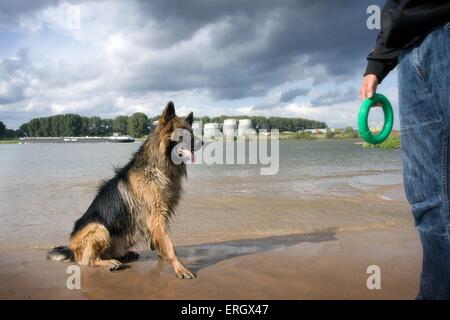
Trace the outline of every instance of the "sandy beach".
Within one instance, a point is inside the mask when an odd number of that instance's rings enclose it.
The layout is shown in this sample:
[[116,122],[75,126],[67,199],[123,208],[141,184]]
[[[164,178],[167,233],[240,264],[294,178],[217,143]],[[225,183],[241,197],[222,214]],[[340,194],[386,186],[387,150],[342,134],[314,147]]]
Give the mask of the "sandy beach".
[[[48,261],[44,258],[47,247],[21,248],[13,252],[1,253],[0,272],[0,297],[10,299],[413,299],[417,292],[421,253],[417,236],[400,185],[382,190],[393,198],[389,201],[383,200],[381,192],[373,192],[357,199],[323,199],[305,200],[226,197],[204,199],[201,203],[194,203],[188,194],[180,205],[185,209],[173,222],[173,236],[180,255],[186,263],[198,275],[196,280],[177,280],[168,263],[160,263],[154,253],[138,248],[142,258],[130,264],[131,268],[113,273],[102,269],[81,267],[81,290],[67,290],[66,285],[68,263],[57,263]],[[382,275],[381,290],[368,290],[366,286],[367,275],[366,270],[369,265],[379,265]],[[221,230],[211,237],[211,230],[202,230],[202,220],[208,220],[212,209]],[[314,215],[314,223],[304,224],[310,220],[298,221],[290,218],[300,208],[305,215]],[[328,215],[345,210],[350,221],[341,221],[331,224]],[[237,226],[232,221],[242,214],[246,215],[248,223]],[[270,220],[262,213],[265,209],[277,212]],[[367,225],[366,221],[369,214],[378,216],[371,225]],[[192,219],[200,222],[188,228],[185,221]],[[245,205],[245,213],[239,210]],[[259,225],[258,230],[252,225]]]

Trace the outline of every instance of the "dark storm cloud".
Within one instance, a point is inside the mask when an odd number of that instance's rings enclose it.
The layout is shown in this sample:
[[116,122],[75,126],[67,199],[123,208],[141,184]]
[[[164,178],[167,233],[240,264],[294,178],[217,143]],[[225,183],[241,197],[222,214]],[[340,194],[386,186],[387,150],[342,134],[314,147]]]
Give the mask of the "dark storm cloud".
[[[213,68],[203,68],[194,64],[186,68],[186,61],[162,66],[161,72],[154,68],[149,74],[148,88],[153,89],[154,85],[171,90],[178,90],[181,82],[185,88],[201,87],[208,88],[218,99],[231,99],[262,95],[275,86],[290,80],[298,80],[305,76],[302,70],[320,65],[324,67],[329,77],[339,77],[343,79],[362,72],[365,62],[365,57],[373,46],[376,32],[366,29],[366,6],[373,4],[382,4],[381,1],[366,0],[326,1],[202,1],[145,1],[139,2],[142,14],[156,21],[163,32],[157,39],[157,45],[168,47],[178,42],[189,39],[197,32],[206,26],[224,25],[215,29],[214,37],[210,48],[204,48],[204,60],[214,60],[208,49],[226,53],[228,57],[227,64]],[[156,75],[160,73],[175,74],[172,80],[152,84],[152,72]],[[328,77],[311,73],[315,84],[322,81]],[[188,51],[185,59],[190,60]]]
[[350,101],[354,100],[358,98],[358,92],[355,87],[350,87],[343,90],[335,90],[326,92],[321,94],[311,101],[311,105],[314,107],[331,106],[331,105]]
[[290,102],[298,96],[303,96],[307,95],[310,91],[310,89],[309,88],[305,88],[299,87],[300,88],[296,88],[288,90],[287,90],[281,93],[279,101],[282,102]]
[[[272,1],[247,1],[231,0],[227,1],[223,0],[213,1],[204,0],[182,1],[167,1],[162,0],[158,1],[139,1],[140,10],[143,14],[148,16],[157,21],[159,26],[164,30],[165,39],[168,44],[190,38],[196,31],[209,24],[213,24],[225,19],[232,19],[242,17],[248,18],[253,21],[253,25],[245,30],[239,28],[245,23],[243,19],[239,25],[234,26],[244,31],[241,33],[233,33],[233,37],[227,39],[229,34],[222,35],[223,39],[223,44],[239,41],[250,30],[254,31],[256,22],[258,21],[254,19],[264,17],[270,7],[278,5]],[[164,42],[159,43],[164,45]]]
[[292,88],[282,92],[280,94],[277,102],[275,102],[265,101],[254,106],[252,106],[251,111],[253,112],[255,111],[272,110],[277,107],[286,105],[286,103],[292,102],[296,97],[301,96],[305,96],[310,92],[310,88],[305,88],[299,87],[297,88]]

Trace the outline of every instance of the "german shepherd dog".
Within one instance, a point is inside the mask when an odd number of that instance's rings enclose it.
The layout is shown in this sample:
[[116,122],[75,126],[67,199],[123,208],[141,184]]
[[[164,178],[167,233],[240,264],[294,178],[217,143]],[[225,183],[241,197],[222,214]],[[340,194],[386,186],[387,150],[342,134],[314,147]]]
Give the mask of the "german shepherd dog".
[[[188,157],[193,162],[193,153],[199,145],[192,133],[193,112],[184,118],[176,116],[174,104],[169,102],[160,117],[157,127],[125,166],[115,170],[115,176],[109,180],[104,182],[92,203],[82,217],[77,220],[71,233],[69,246],[58,246],[48,252],[48,259],[59,261],[74,261],[81,265],[98,266],[116,270],[126,267],[121,263],[138,259],[139,254],[128,250],[139,242],[144,242],[156,252],[161,260],[166,260],[171,263],[178,278],[193,279],[195,275],[186,268],[178,256],[169,235],[168,224],[180,199],[183,179],[187,176],[185,161]],[[192,141],[174,141],[173,134],[178,129],[188,130]],[[179,159],[185,159],[179,164],[175,164],[171,157],[172,152],[178,152]]]

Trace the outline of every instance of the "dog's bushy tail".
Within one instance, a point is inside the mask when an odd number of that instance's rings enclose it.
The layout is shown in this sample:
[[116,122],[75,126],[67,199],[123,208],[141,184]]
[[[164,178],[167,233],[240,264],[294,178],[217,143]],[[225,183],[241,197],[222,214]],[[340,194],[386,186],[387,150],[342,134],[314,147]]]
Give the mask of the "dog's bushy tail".
[[47,254],[47,258],[54,261],[69,262],[74,261],[74,255],[73,253],[68,246],[59,246],[51,249]]

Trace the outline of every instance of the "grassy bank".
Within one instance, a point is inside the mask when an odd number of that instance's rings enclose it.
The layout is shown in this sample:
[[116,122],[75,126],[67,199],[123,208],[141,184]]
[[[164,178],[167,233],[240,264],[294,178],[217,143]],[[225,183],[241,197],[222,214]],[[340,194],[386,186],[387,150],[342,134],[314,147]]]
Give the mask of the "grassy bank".
[[306,132],[280,132],[279,136],[281,140],[290,139],[304,139],[308,140],[325,139],[355,139],[359,137],[357,133],[351,132],[329,132],[325,133],[313,134]]
[[18,144],[20,142],[19,138],[15,138],[11,139],[0,139],[0,144]]
[[392,132],[386,140],[382,143],[375,145],[370,144],[366,142],[365,142],[361,145],[365,148],[371,148],[390,149],[396,149],[400,148],[400,137],[398,133],[399,132]]
[[[320,139],[355,139],[360,138],[356,131],[343,131],[331,132],[320,134],[313,134],[306,132],[280,132],[279,136],[281,140],[292,139],[319,140]],[[396,149],[400,148],[400,136],[398,131],[393,131],[390,135],[383,143],[377,145],[373,145],[363,141],[362,146],[365,148]]]
[[317,136],[319,136],[317,134],[313,135],[311,133],[299,132],[280,132],[279,135],[280,140],[295,139],[299,139],[314,140],[318,138]]

